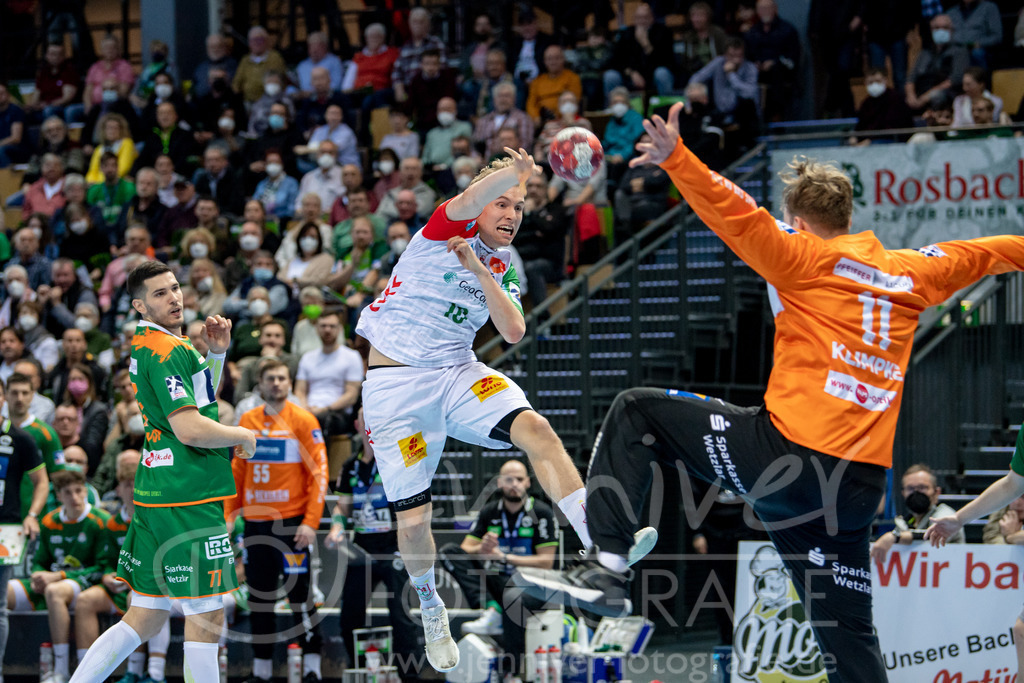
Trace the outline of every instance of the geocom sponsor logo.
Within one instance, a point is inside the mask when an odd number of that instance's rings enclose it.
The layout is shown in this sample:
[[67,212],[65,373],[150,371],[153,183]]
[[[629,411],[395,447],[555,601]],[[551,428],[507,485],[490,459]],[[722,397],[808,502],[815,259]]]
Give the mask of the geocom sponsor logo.
[[205,549],[206,559],[210,560],[214,560],[233,556],[233,549],[227,532],[219,535],[209,537],[205,542]]
[[457,277],[455,272],[449,271],[444,274],[443,278],[446,283],[451,285],[455,281]]
[[184,383],[180,375],[172,375],[165,378],[165,382],[172,401],[179,400],[186,397],[186,393]]

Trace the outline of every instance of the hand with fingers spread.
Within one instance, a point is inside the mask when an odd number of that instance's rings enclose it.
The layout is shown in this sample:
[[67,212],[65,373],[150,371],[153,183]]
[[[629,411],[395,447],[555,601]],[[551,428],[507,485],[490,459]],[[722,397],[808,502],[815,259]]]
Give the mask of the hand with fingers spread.
[[631,160],[629,166],[636,167],[646,164],[661,164],[671,155],[680,139],[679,128],[679,116],[683,107],[683,103],[675,103],[670,109],[667,122],[661,117],[657,115],[643,122],[644,129],[651,136],[651,142],[641,142],[636,145],[636,149],[641,152],[641,155]]
[[224,317],[219,315],[207,317],[202,334],[202,336],[209,346],[211,352],[219,354],[225,353],[230,345],[230,335],[232,327],[232,322]]
[[524,148],[520,148],[518,152],[506,146],[504,150],[514,161],[513,167],[517,174],[520,184],[523,186],[532,175],[542,173],[542,168],[535,163],[533,158]]

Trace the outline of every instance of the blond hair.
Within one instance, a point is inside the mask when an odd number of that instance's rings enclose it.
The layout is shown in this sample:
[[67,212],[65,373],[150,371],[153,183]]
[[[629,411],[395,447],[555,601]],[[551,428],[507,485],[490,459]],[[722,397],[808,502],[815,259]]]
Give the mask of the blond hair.
[[470,183],[470,186],[480,181],[491,174],[508,167],[512,167],[516,161],[510,157],[502,157],[492,161],[483,168],[473,179]]
[[798,216],[813,224],[842,233],[849,229],[853,210],[853,187],[848,177],[832,163],[823,163],[797,155],[788,165],[789,171],[780,173],[780,177],[785,185],[783,192],[783,204],[791,216]]

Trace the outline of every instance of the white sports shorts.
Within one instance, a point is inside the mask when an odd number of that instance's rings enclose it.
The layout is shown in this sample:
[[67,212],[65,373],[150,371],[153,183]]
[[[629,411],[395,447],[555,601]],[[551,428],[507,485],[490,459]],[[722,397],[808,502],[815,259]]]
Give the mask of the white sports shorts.
[[511,444],[508,431],[516,414],[532,408],[521,388],[505,375],[478,361],[446,368],[376,367],[370,369],[362,386],[364,420],[388,500],[397,510],[415,508],[430,501],[429,490],[448,436],[488,448],[510,448]]

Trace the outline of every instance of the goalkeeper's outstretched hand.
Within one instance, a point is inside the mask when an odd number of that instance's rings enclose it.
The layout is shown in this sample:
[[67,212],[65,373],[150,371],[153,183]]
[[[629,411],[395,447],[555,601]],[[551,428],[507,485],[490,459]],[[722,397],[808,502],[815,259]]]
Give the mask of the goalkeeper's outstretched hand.
[[683,103],[676,103],[670,108],[667,122],[658,115],[643,121],[644,130],[651,136],[651,142],[640,142],[635,147],[642,154],[629,162],[630,167],[635,167],[645,164],[661,164],[670,156],[680,139],[679,128],[679,115],[683,107]]

